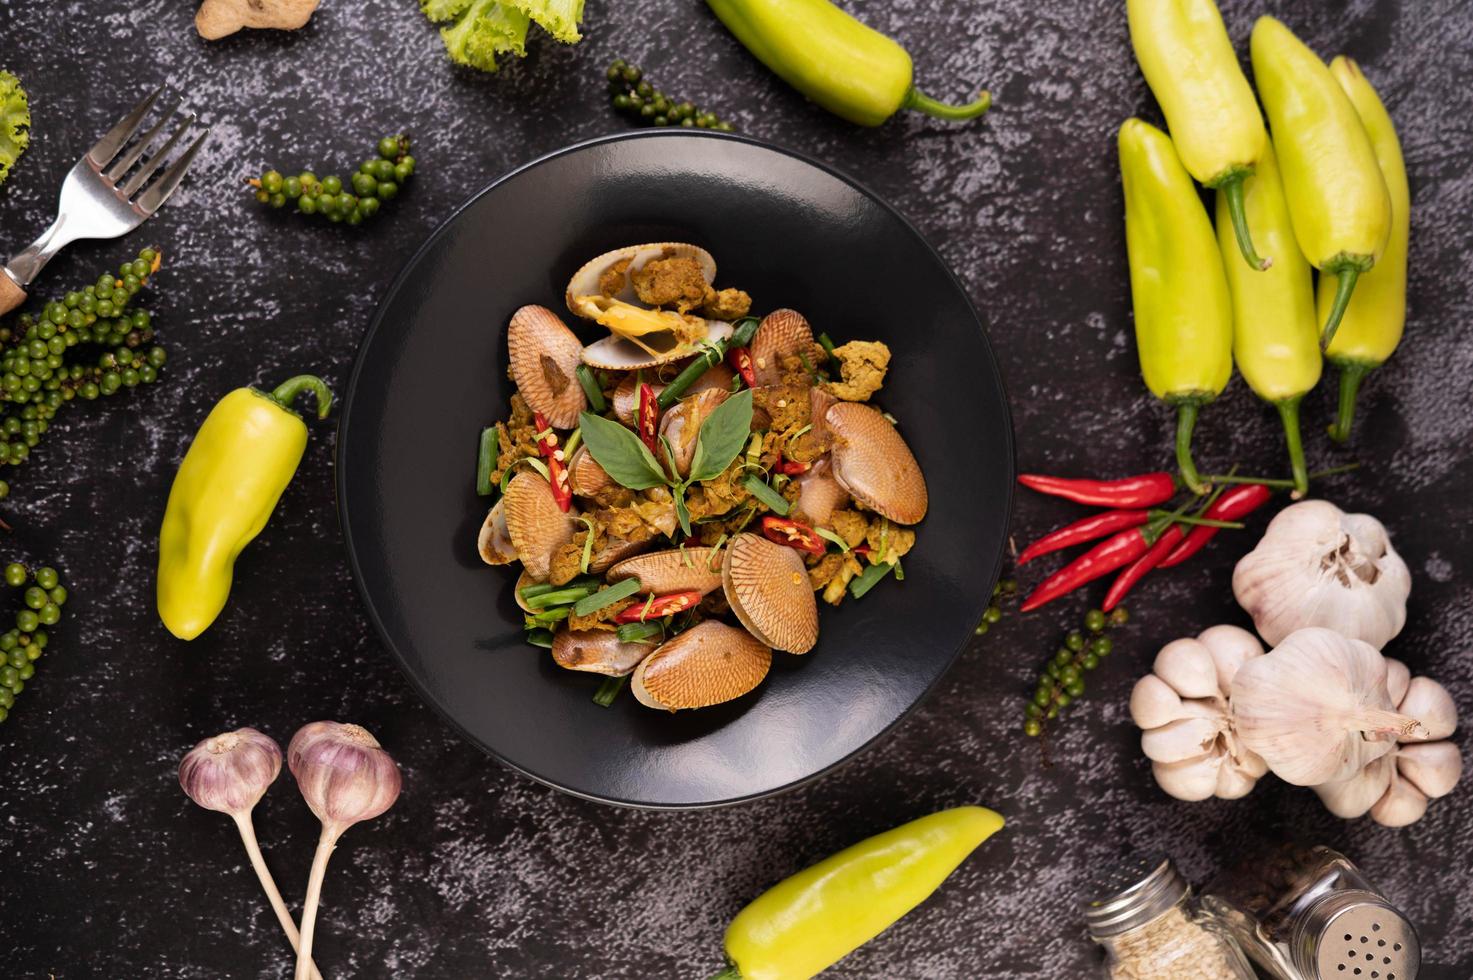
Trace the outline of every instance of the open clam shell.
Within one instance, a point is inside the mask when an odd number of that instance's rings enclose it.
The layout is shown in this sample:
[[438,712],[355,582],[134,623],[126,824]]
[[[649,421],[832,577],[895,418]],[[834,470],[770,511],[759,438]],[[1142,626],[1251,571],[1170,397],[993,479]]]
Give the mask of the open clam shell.
[[547,481],[537,473],[522,470],[510,480],[501,502],[504,506],[506,527],[517,558],[522,562],[527,573],[537,582],[546,581],[550,571],[551,560],[558,549],[571,540],[577,526],[573,516],[560,510]]
[[[694,355],[699,349],[698,344],[679,342],[673,333],[645,334],[640,339],[653,353],[620,336],[612,335],[597,341],[582,349],[581,356],[582,362],[597,369],[631,371],[652,368]],[[728,338],[733,330],[732,324],[716,320],[703,320],[705,327],[703,341],[714,342]]]
[[570,429],[576,425],[579,413],[587,406],[586,396],[575,375],[583,350],[583,345],[554,312],[542,306],[528,305],[517,310],[511,318],[507,336],[511,373],[518,389],[531,409],[546,416],[549,424],[555,428]]
[[834,511],[845,506],[849,500],[849,495],[832,475],[829,459],[825,458],[819,460],[809,471],[795,477],[800,489],[796,508],[810,523],[820,526],[826,525]]
[[515,561],[517,557],[515,548],[508,533],[505,516],[504,497],[491,506],[478,535],[477,547],[482,560],[490,565],[504,565]]
[[[639,398],[638,388],[639,384],[638,376],[630,373],[616,387],[612,400],[612,404],[615,415],[621,422],[632,427],[637,425]],[[657,396],[667,387],[662,383],[646,381]]]
[[652,648],[649,644],[620,642],[616,633],[609,630],[564,630],[555,633],[551,650],[554,661],[561,667],[571,670],[595,673],[611,676],[624,676],[630,674],[640,662],[650,655]]
[[588,316],[586,305],[579,302],[586,296],[603,296],[631,303],[639,303],[630,274],[656,259],[676,257],[690,257],[696,260],[708,285],[715,281],[716,262],[707,250],[690,244],[665,242],[628,246],[603,253],[584,264],[570,279],[565,292],[565,301],[570,311],[580,316]]
[[619,562],[641,553],[649,548],[653,542],[652,538],[641,541],[630,541],[622,539],[609,538],[604,546],[596,550],[590,558],[589,571],[595,573],[602,573]]
[[568,464],[568,473],[571,491],[577,496],[592,497],[601,492],[617,485],[603,468],[593,457],[586,447],[578,447]]
[[684,549],[669,549],[620,561],[607,571],[610,582],[628,578],[637,578],[643,592],[659,595],[677,592],[697,591],[704,595],[722,586],[723,580],[717,549],[708,547],[688,547]]
[[687,476],[694,456],[700,425],[731,395],[728,390],[709,388],[695,395],[683,399],[660,419],[659,433],[670,443],[677,470],[682,477]]
[[710,706],[737,698],[751,691],[765,678],[771,663],[771,650],[748,632],[708,619],[661,645],[634,669],[630,689],[639,702],[649,707],[673,711]]
[[764,317],[754,336],[749,349],[755,377],[759,386],[775,385],[781,381],[781,358],[809,350],[816,343],[808,320],[795,310],[779,309]]
[[920,467],[910,449],[893,425],[875,408],[858,403],[841,402],[829,408],[825,417],[826,426],[833,438],[831,457],[833,474],[842,487],[863,506],[895,522],[906,525],[916,524],[924,518],[928,505],[927,487]]
[[803,560],[795,550],[750,533],[737,534],[727,546],[722,568],[724,594],[735,615],[752,634],[772,648],[796,654],[806,653],[815,645],[818,635],[818,615],[816,602]]

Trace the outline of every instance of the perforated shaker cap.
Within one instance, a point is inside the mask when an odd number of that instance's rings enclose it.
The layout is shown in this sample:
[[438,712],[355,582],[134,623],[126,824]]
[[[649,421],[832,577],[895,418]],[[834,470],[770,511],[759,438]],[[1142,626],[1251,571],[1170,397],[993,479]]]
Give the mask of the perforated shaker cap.
[[1421,958],[1420,942],[1413,926],[1405,916],[1375,893],[1357,890],[1330,893],[1310,908],[1296,929],[1291,942],[1296,968],[1313,980],[1415,980],[1420,970]]
[[1095,940],[1118,936],[1135,929],[1161,916],[1179,901],[1190,888],[1167,857],[1158,853],[1145,857],[1130,859],[1096,876],[1080,905],[1080,910],[1090,934]]

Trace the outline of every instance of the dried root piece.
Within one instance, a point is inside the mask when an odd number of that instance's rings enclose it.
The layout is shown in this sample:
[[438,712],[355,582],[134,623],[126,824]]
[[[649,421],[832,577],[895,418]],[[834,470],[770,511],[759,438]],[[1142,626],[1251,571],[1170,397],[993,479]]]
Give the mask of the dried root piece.
[[243,28],[262,28],[288,30],[298,29],[305,25],[318,5],[319,0],[205,0],[198,10],[195,23],[199,35],[208,40],[215,40],[237,32]]

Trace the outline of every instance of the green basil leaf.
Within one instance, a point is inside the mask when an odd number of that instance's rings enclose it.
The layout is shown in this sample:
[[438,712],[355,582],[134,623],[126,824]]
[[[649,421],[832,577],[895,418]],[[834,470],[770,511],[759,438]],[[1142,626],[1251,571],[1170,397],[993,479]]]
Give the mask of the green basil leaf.
[[580,428],[585,446],[599,464],[615,481],[629,489],[640,490],[662,485],[667,482],[664,472],[648,449],[631,430],[616,422],[585,412],[580,415]]
[[683,534],[688,538],[691,536],[691,528],[690,515],[684,497],[684,487],[675,488],[674,498],[676,514]]
[[713,411],[700,426],[690,476],[692,482],[713,479],[723,473],[742,450],[751,432],[752,408],[752,391],[748,389],[731,396]]

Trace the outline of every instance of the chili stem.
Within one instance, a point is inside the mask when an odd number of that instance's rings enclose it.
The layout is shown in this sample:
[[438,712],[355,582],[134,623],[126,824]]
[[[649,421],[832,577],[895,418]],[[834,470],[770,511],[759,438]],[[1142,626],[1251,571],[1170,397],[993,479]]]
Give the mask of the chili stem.
[[1240,530],[1246,526],[1242,523],[1182,514],[1174,517],[1169,522],[1222,529]]
[[1356,402],[1360,385],[1371,369],[1368,365],[1348,363],[1341,365],[1337,417],[1328,430],[1331,439],[1339,444],[1347,441],[1350,436]]
[[1191,452],[1191,441],[1200,405],[1195,401],[1183,401],[1178,406],[1178,420],[1176,438],[1176,453],[1178,466],[1183,482],[1191,492],[1201,495],[1207,492],[1207,487],[1198,474]]
[[321,890],[328,862],[341,832],[338,828],[324,825],[313,860],[303,912],[297,963],[294,980],[310,980],[311,952],[315,930],[315,924],[320,902]]
[[1346,264],[1336,271],[1338,278],[1335,296],[1326,322],[1322,330],[1321,349],[1326,350],[1331,343],[1338,329],[1362,269],[1358,265]]
[[1309,491],[1309,479],[1302,442],[1299,410],[1301,398],[1292,398],[1276,403],[1282,422],[1293,475],[1293,487],[1290,498],[1297,500],[1302,499]]
[[[1210,475],[1203,479],[1208,483],[1243,484],[1259,484],[1270,487],[1283,489],[1294,488],[1293,479],[1273,478],[1227,474],[1225,475]],[[1338,475],[1358,469],[1362,465],[1356,462],[1318,471],[1308,474],[1308,479],[1313,480]]]
[[1234,234],[1243,257],[1250,267],[1260,271],[1267,270],[1272,264],[1272,258],[1263,258],[1258,255],[1252,242],[1245,211],[1243,181],[1252,174],[1251,170],[1244,168],[1215,187],[1225,195]]
[[298,395],[305,391],[309,391],[314,395],[319,419],[324,419],[328,414],[332,401],[332,394],[326,383],[320,378],[310,375],[299,375],[282,382],[267,396],[287,410],[292,412],[291,405]]
[[901,108],[915,110],[940,119],[955,121],[964,121],[978,117],[990,109],[992,102],[990,92],[982,90],[975,101],[961,106],[945,103],[928,96],[913,87],[908,94]]
[[[298,951],[300,939],[297,927],[278,889],[261,853],[249,813],[232,814],[251,862],[266,896],[294,952]],[[322,980],[321,974],[309,957],[310,980]]]

